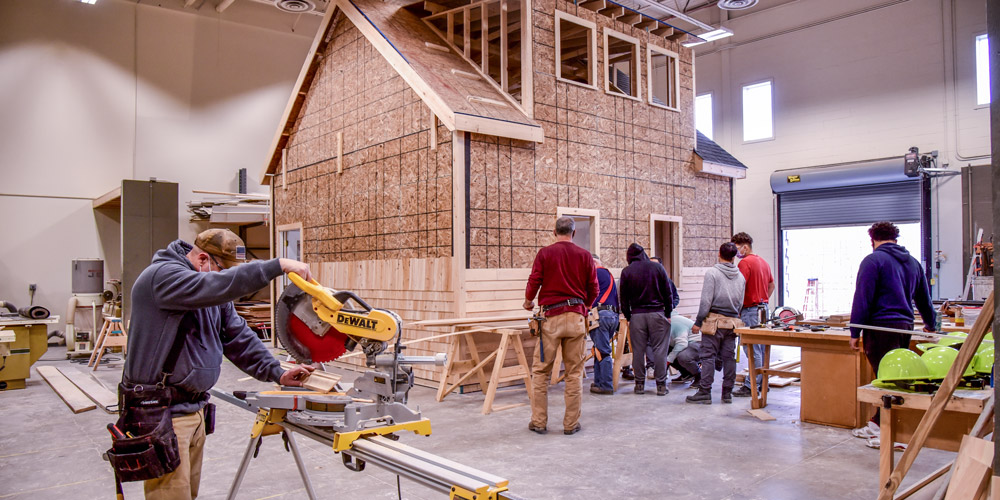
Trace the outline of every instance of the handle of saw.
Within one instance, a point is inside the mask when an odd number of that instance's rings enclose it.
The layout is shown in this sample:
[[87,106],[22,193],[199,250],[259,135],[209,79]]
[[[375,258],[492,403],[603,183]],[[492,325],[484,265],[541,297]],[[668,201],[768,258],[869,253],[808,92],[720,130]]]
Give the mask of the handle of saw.
[[325,306],[332,311],[338,311],[343,307],[343,303],[335,298],[327,289],[323,287],[314,279],[307,281],[295,272],[289,272],[287,275],[294,284],[303,291],[321,302]]

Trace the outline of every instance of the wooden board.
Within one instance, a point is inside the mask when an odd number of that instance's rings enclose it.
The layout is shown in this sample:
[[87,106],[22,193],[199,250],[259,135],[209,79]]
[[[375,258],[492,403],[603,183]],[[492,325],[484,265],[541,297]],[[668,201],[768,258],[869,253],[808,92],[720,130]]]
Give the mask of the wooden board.
[[763,409],[751,409],[746,412],[762,421],[773,421],[777,419]]
[[992,465],[994,446],[992,442],[966,435],[963,440],[956,461],[950,484],[945,497],[946,500],[960,500],[978,498],[986,486],[986,482]]
[[80,413],[86,411],[95,409],[96,406],[87,395],[83,392],[53,366],[37,366],[36,370],[46,381],[59,396],[70,408],[75,413]]
[[58,371],[82,391],[93,401],[99,405],[103,410],[109,413],[117,413],[118,398],[116,394],[104,386],[90,375],[74,367],[68,366],[63,367],[59,367]]

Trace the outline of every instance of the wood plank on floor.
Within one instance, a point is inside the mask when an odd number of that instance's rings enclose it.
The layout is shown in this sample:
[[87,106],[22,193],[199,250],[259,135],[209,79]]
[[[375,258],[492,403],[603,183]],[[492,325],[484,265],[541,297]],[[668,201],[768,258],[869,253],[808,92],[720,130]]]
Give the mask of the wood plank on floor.
[[96,405],[92,400],[53,366],[39,366],[35,369],[46,381],[63,401],[67,404],[74,413],[80,413],[86,411],[95,409]]
[[118,398],[116,394],[107,388],[91,376],[75,367],[69,366],[57,368],[61,373],[82,391],[92,400],[108,413],[117,413]]

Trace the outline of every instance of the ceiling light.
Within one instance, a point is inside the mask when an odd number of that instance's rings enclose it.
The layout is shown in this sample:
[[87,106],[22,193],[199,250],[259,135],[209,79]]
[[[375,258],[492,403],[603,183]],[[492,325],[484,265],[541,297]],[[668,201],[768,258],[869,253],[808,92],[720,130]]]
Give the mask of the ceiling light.
[[714,41],[719,39],[728,37],[734,34],[731,30],[721,27],[717,29],[706,33],[704,33],[696,36],[708,42]]
[[721,27],[698,35],[694,35],[695,38],[681,44],[688,48],[728,37],[733,36],[733,32],[727,28]]
[[82,3],[92,5],[96,4],[96,1],[98,0],[78,0]]

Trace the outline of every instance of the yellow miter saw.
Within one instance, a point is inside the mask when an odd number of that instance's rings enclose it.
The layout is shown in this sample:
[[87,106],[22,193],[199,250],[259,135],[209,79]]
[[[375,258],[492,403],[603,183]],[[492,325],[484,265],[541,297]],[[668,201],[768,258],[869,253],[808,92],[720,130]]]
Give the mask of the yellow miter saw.
[[360,346],[368,358],[368,366],[374,366],[374,357],[382,353],[399,332],[401,320],[394,312],[373,308],[352,292],[334,290],[324,287],[314,280],[306,281],[295,273],[288,273],[292,284],[285,288],[277,304],[275,331],[281,343],[293,358],[302,363],[325,362],[332,361]]

